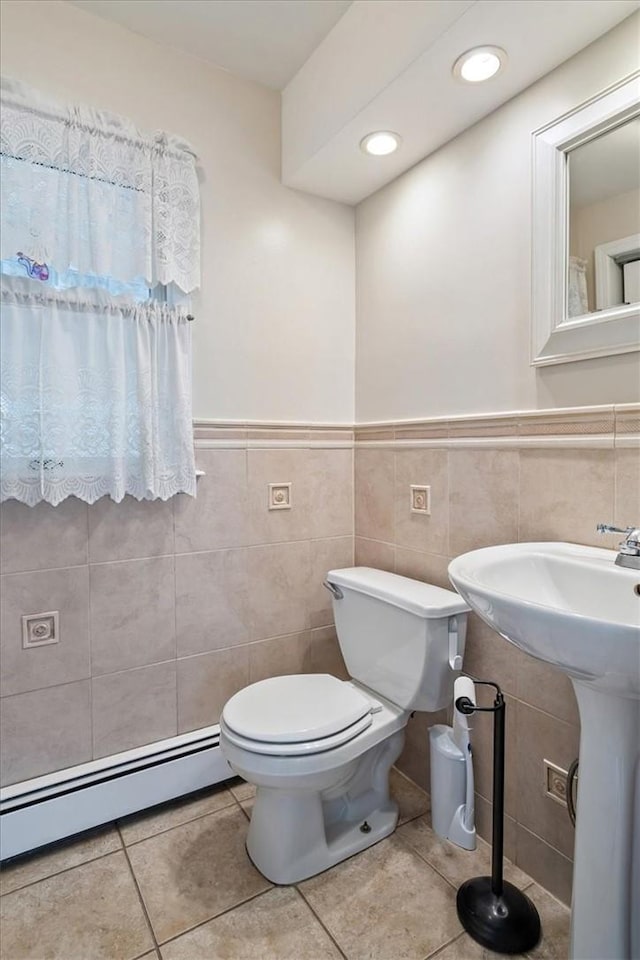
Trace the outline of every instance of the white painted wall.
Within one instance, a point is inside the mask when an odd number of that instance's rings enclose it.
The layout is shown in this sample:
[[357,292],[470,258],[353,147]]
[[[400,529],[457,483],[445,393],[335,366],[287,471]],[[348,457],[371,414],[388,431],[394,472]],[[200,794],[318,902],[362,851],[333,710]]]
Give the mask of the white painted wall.
[[576,362],[537,370],[529,366],[531,226],[531,132],[634,70],[639,64],[640,15],[635,15],[358,206],[356,220],[357,325],[356,348],[356,420],[369,421],[616,402],[634,402],[640,397],[640,363],[638,354]]
[[2,73],[33,85],[58,98],[89,103],[127,116],[147,130],[162,128],[180,134],[194,144],[202,165],[203,285],[194,307],[194,415],[205,418],[352,422],[354,414],[354,209],[287,189],[280,184],[280,94],[242,80],[203,61],[162,46],[58,0],[2,0]]

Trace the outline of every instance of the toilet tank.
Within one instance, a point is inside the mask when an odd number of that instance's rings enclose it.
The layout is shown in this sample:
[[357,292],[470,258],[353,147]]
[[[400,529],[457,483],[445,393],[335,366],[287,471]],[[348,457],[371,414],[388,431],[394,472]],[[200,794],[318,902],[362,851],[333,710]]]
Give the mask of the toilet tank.
[[338,639],[347,669],[351,677],[404,709],[433,712],[447,706],[451,700],[456,672],[449,666],[450,638],[461,658],[464,652],[468,606],[457,593],[390,573],[366,567],[354,567],[329,572],[327,580],[337,591],[332,590],[334,615]]

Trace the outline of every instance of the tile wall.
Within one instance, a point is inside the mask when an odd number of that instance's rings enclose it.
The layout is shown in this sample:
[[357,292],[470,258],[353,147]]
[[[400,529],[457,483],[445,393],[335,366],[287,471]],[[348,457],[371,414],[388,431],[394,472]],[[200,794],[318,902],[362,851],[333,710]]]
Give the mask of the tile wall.
[[[248,683],[275,674],[310,671],[344,672],[332,625],[330,597],[321,584],[328,569],[353,563],[353,432],[196,427],[197,465],[206,475],[199,479],[197,500],[182,495],[165,502],[141,502],[128,498],[118,505],[106,497],[91,506],[72,498],[55,508],[43,504],[30,508],[11,500],[1,507],[1,663],[2,784],[13,783],[215,723],[226,698]],[[59,643],[23,650],[21,616],[59,611]],[[289,510],[268,510],[268,483],[290,483],[292,502]]]
[[[90,507],[71,498],[58,507],[3,504],[1,534],[2,586],[2,782],[9,784],[214,723],[226,698],[251,681],[286,672],[325,671],[345,676],[322,579],[330,568],[350,565],[354,561],[448,587],[448,559],[477,547],[516,540],[555,539],[613,547],[617,538],[599,538],[596,522],[634,523],[640,520],[640,406],[626,406],[365,427],[352,431],[196,427],[197,463],[206,473],[199,481],[197,500],[179,496],[168,503],[102,500]],[[542,764],[544,757],[566,769],[578,752],[579,722],[572,688],[563,676],[525,656],[471,616],[465,666],[471,673],[498,680],[508,697],[506,852],[520,867],[566,902],[570,899],[573,833],[565,808],[544,796]],[[410,722],[400,768],[417,783],[428,788],[428,727],[446,716],[417,714]],[[477,827],[488,838],[491,818],[491,724],[476,722]],[[29,650],[22,649],[21,615],[54,611],[60,611],[60,643]],[[268,510],[268,485],[291,482],[292,507],[288,510]],[[410,484],[431,486],[431,513],[427,516],[409,511]]]
[[[459,419],[356,429],[355,478],[355,563],[374,566],[447,587],[448,560],[468,550],[499,543],[550,539],[613,547],[620,537],[602,537],[595,532],[597,522],[612,522],[620,526],[640,522],[640,406],[623,406],[485,418]],[[470,673],[498,681],[507,695],[506,852],[518,865],[567,903],[570,898],[574,834],[565,807],[544,795],[543,758],[567,769],[579,750],[579,718],[571,684],[563,675],[524,655],[471,614],[464,666]],[[480,834],[490,838],[491,820],[492,725],[481,718],[475,722],[477,820]],[[445,716],[418,714],[410,722],[400,768],[423,787],[429,789],[428,727]],[[431,485],[431,516],[410,513],[409,485]]]

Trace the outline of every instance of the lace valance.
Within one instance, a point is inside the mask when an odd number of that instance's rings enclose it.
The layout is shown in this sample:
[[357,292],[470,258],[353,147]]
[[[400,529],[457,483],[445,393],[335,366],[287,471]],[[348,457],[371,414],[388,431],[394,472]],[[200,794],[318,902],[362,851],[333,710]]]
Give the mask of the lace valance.
[[0,147],[3,223],[0,260],[9,260],[21,255],[64,273],[71,269],[80,273],[114,277],[123,282],[143,282],[150,286],[175,284],[187,294],[200,285],[200,205],[195,153],[187,143],[166,133],[144,134],[126,119],[85,106],[56,104],[21,84],[3,78],[0,87],[2,103],[2,131]]

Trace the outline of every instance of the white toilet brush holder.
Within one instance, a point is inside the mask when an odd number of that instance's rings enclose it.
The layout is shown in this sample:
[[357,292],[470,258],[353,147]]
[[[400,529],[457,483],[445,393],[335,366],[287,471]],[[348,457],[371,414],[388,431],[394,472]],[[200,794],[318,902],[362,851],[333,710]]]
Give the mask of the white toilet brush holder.
[[476,849],[476,834],[474,812],[474,786],[472,753],[470,740],[469,717],[459,712],[454,705],[460,697],[468,698],[472,703],[476,704],[474,684],[470,677],[460,676],[455,681],[454,690],[453,726],[439,725],[430,728],[431,792],[432,827],[437,835],[467,850]]

